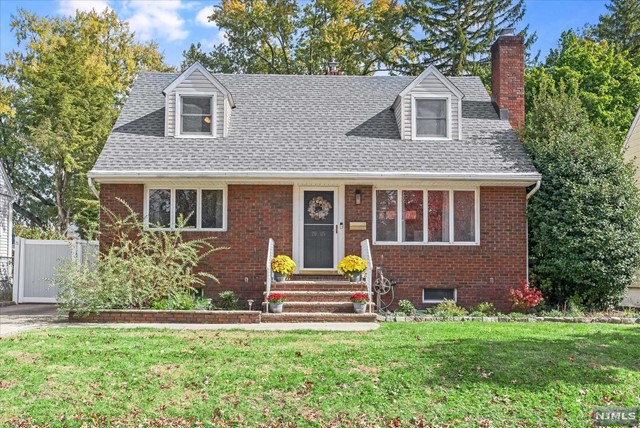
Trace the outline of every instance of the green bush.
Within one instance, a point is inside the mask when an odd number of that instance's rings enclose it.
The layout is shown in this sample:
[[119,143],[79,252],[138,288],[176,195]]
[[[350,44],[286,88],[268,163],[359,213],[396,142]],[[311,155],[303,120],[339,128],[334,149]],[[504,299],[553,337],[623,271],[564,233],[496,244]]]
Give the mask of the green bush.
[[400,311],[407,315],[411,315],[415,313],[416,309],[414,305],[408,300],[399,300],[398,304]]
[[432,309],[432,313],[434,316],[445,317],[458,317],[467,315],[467,310],[457,305],[454,301],[450,300],[444,300],[443,302],[438,304]]
[[476,310],[476,311],[471,312],[470,311],[469,316],[474,317],[484,317],[488,316],[484,313]]
[[492,316],[496,314],[497,313],[497,309],[496,308],[492,303],[488,302],[483,302],[479,304],[478,305],[470,311],[474,312],[478,312],[484,315],[485,316]]
[[618,304],[637,272],[640,262],[640,197],[635,182],[633,166],[625,163],[620,152],[621,143],[606,129],[591,123],[577,95],[569,95],[561,88],[542,90],[533,101],[533,106],[527,114],[524,142],[534,164],[543,177],[540,189],[528,203],[529,234],[532,280],[543,293],[547,303],[562,306],[570,300],[590,310],[608,308]]
[[75,262],[69,262],[62,265],[53,281],[60,289],[58,297],[61,310],[73,311],[81,315],[90,312],[98,312],[103,309],[132,309],[168,305],[192,308],[195,303],[184,297],[194,293],[196,289],[205,285],[205,277],[217,282],[215,276],[208,272],[195,272],[199,264],[213,252],[220,250],[211,244],[212,238],[193,240],[184,239],[181,233],[176,231],[145,231],[142,223],[137,214],[127,205],[121,201],[127,207],[128,215],[123,218],[118,217],[111,212],[105,210],[108,225],[101,237],[112,243],[108,250],[100,254],[95,262],[79,264]]
[[163,310],[206,310],[211,309],[211,304],[210,300],[202,297],[196,296],[190,293],[186,293],[182,294],[177,294],[172,296],[155,302],[151,305],[152,309]]
[[238,299],[236,295],[233,291],[227,290],[229,291],[223,291],[218,294],[219,300],[218,298],[217,306],[219,309],[226,310],[238,310]]

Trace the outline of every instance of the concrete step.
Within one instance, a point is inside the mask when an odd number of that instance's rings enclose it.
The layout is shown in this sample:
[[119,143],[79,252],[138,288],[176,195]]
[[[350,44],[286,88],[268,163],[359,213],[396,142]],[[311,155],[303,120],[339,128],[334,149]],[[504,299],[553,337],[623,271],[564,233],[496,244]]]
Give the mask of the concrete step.
[[366,291],[366,282],[361,282],[353,283],[348,281],[340,280],[336,281],[322,280],[317,281],[315,280],[293,280],[295,281],[273,282],[271,284],[271,291],[280,293],[284,290],[291,291],[350,291],[354,292],[361,291]]
[[[283,306],[283,313],[354,313],[352,302],[297,302],[288,300]],[[263,302],[263,311],[264,313],[269,302]]]
[[[278,290],[277,292],[288,296],[287,302],[350,302],[350,298],[354,293],[354,291],[323,291],[289,290]],[[266,297],[266,291],[264,291],[262,295]],[[364,292],[366,295],[366,290]]]
[[280,314],[265,313],[261,314],[261,319],[263,323],[290,323],[325,322],[376,322],[376,314],[374,313],[357,314],[353,313],[322,313],[318,312],[314,313],[304,313],[284,312]]

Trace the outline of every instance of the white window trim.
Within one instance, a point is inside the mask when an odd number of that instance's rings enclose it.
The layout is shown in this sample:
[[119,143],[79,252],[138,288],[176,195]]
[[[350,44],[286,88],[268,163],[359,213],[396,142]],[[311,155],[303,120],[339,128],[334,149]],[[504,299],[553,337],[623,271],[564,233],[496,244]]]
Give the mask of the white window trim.
[[[199,92],[175,91],[175,101],[176,99],[175,113],[174,135],[178,138],[215,138],[217,135],[217,92]],[[182,134],[181,126],[182,102],[182,97],[211,97],[211,116],[212,120],[211,135],[207,134]]]
[[[228,204],[228,190],[226,185],[200,186],[189,186],[185,185],[175,186],[168,186],[161,184],[146,184],[144,187],[144,196],[143,219],[144,230],[149,231],[175,231],[196,232],[200,231],[223,232],[227,232]],[[175,199],[176,190],[197,190],[197,209],[196,216],[197,226],[201,225],[202,215],[202,190],[222,190],[223,194],[223,214],[222,222],[223,224],[221,228],[204,228],[200,227],[190,228],[175,228],[175,207],[176,197]],[[166,228],[150,227],[149,222],[149,191],[153,189],[166,189],[170,190],[170,227]]]
[[[420,94],[416,93],[411,95],[411,120],[412,140],[452,140],[451,124],[452,122],[451,99],[451,94]],[[442,100],[446,101],[446,114],[447,116],[446,137],[423,137],[417,136],[416,109],[416,99],[425,99]]]
[[[425,299],[424,296],[424,290],[427,290],[431,288],[423,288],[422,297],[422,303],[431,304],[436,304],[444,302],[444,299]],[[457,288],[453,288],[454,296],[453,302],[457,302]],[[435,289],[451,289],[449,288],[443,287],[439,287]]]
[[[400,187],[392,186],[373,187],[372,208],[372,239],[373,245],[404,246],[480,246],[480,187],[471,187],[457,186],[445,188],[435,187],[426,187],[404,186]],[[445,191],[449,192],[449,242],[428,242],[428,219],[427,210],[423,208],[423,241],[413,242],[402,242],[402,218],[399,211],[397,218],[397,241],[378,241],[376,237],[377,235],[377,217],[376,212],[378,190],[396,190],[398,193],[398,208],[404,212],[402,197],[402,191],[413,190],[423,190],[423,206],[428,208],[428,191]],[[475,241],[462,242],[454,241],[455,232],[454,217],[454,191],[474,191],[475,204],[474,208],[475,214]]]

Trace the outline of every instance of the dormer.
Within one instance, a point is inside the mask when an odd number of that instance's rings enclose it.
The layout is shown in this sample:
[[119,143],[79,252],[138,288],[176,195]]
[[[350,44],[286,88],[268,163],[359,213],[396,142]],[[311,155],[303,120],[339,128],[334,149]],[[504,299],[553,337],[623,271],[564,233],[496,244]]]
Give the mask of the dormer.
[[180,138],[218,138],[227,136],[229,131],[231,111],[235,106],[231,93],[201,64],[196,62],[187,69],[163,90],[165,97],[165,136]]
[[392,107],[395,113],[401,139],[426,140],[454,140],[461,139],[461,103],[464,96],[462,92],[433,66],[429,66],[404,89],[397,97]]

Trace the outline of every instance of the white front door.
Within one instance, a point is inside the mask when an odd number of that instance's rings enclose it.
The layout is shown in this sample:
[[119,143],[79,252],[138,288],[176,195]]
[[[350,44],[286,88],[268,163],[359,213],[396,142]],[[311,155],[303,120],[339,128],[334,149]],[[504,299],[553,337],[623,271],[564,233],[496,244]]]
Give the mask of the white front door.
[[339,251],[343,227],[338,188],[328,187],[320,188],[300,188],[298,195],[298,228],[296,237],[301,270],[335,270],[338,262]]

